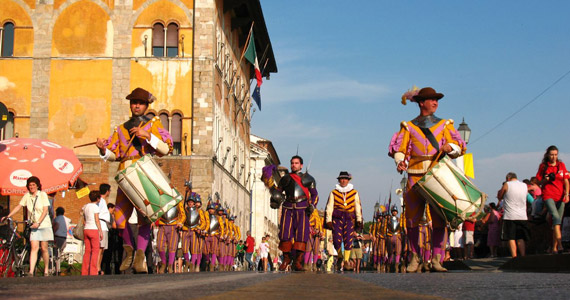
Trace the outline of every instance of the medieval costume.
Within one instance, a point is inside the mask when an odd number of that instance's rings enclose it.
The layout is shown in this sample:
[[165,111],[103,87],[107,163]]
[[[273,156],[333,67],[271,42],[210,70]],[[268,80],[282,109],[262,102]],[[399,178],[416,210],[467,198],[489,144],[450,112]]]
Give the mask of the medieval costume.
[[[400,130],[392,137],[389,148],[389,156],[394,158],[398,171],[407,171],[408,179],[404,198],[406,209],[406,215],[409,243],[412,253],[412,257],[407,269],[408,272],[417,272],[419,265],[419,224],[424,212],[426,201],[422,196],[411,188],[422,178],[428,170],[433,161],[438,157],[438,153],[444,152],[451,158],[455,158],[465,153],[465,143],[453,125],[453,120],[441,119],[434,115],[439,99],[443,98],[443,94],[436,92],[432,87],[426,87],[416,92],[411,90],[403,96],[403,104],[407,98],[419,104],[420,110],[420,115],[411,121],[401,123]],[[431,268],[440,271],[446,271],[440,264],[444,256],[445,220],[433,214],[433,228],[432,241],[434,255]]]

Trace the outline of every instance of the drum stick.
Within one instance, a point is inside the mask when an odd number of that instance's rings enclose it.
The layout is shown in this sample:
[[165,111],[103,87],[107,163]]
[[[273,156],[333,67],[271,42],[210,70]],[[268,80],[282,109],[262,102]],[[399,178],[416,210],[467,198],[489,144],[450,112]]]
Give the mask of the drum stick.
[[90,142],[92,143],[88,143],[75,146],[72,148],[77,148],[93,145],[94,145],[98,142]]

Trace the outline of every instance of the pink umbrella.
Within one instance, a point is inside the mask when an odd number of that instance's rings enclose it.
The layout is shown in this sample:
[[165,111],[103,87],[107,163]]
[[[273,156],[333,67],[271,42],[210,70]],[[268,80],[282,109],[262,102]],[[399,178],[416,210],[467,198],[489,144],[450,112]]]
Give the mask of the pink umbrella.
[[72,150],[61,146],[47,140],[24,138],[13,138],[0,141],[0,194],[5,195],[23,195],[27,192],[26,183],[27,179],[32,176],[36,176],[40,179],[43,191],[50,193],[68,189],[69,185],[74,183],[82,172],[82,165]]

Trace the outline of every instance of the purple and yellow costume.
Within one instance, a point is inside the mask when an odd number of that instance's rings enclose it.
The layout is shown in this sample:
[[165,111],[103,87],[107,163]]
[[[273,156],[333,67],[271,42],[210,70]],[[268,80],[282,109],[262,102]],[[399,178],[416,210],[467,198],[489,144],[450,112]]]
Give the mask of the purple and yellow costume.
[[362,211],[360,199],[358,192],[354,189],[352,184],[342,187],[337,184],[335,189],[330,193],[326,207],[325,214],[325,222],[329,225],[332,221],[333,229],[333,244],[339,253],[341,249],[341,244],[344,244],[345,253],[344,257],[347,262],[350,258],[350,252],[352,248],[353,240],[353,236],[355,229],[355,222],[362,223]]
[[[100,157],[106,161],[120,161],[118,172],[122,171],[146,154],[151,154],[161,156],[168,154],[172,151],[172,139],[169,133],[163,127],[158,116],[151,119],[144,117],[133,118],[117,127],[105,143],[106,150],[105,154]],[[128,219],[131,215],[134,207],[123,191],[119,187],[116,198],[114,214],[117,227],[121,232],[125,247],[127,254],[132,253],[133,243],[131,238],[133,234],[131,230],[130,226],[126,226]],[[147,248],[150,237],[150,224],[138,210],[138,215],[139,225],[137,241],[137,256],[144,256],[144,252]],[[142,123],[142,129],[150,133],[151,137],[149,140],[142,138],[135,137],[129,146],[130,137],[129,129],[138,126]],[[120,266],[123,271],[129,266]],[[126,262],[130,257],[125,258]]]
[[[438,151],[430,142],[421,129],[429,129],[432,133],[440,148],[444,145],[449,143],[454,150],[446,155],[455,158],[465,153],[465,143],[453,126],[453,120],[440,119],[432,115],[418,117],[410,122],[402,122],[400,131],[392,137],[389,148],[389,156],[393,157],[396,163],[403,161],[408,162],[408,181],[404,198],[406,208],[405,212],[406,224],[408,231],[409,245],[415,256],[420,254],[419,241],[419,224],[424,212],[426,201],[416,192],[412,190],[413,185],[423,177],[437,155]],[[434,256],[439,255],[443,258],[445,247],[444,243],[446,222],[437,215],[433,215],[433,232],[432,239]]]

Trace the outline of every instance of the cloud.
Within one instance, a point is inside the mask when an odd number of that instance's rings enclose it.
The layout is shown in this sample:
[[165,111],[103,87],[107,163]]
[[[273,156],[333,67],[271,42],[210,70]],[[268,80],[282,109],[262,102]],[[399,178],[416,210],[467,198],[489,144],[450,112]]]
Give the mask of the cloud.
[[[380,84],[372,84],[357,80],[355,77],[350,77],[339,74],[329,69],[321,69],[300,67],[290,69],[282,74],[275,75],[275,80],[272,80],[262,87],[263,96],[275,103],[291,102],[296,101],[319,101],[324,100],[347,99],[354,101],[366,102],[375,101],[388,94],[389,90],[387,86]],[[294,80],[283,79],[281,78],[294,78]],[[286,74],[293,71],[294,75]]]
[[1,76],[0,77],[0,91],[3,91],[11,88],[15,88],[16,86],[16,84],[12,82],[9,81],[8,78]]

